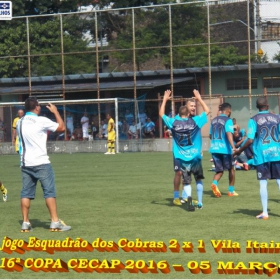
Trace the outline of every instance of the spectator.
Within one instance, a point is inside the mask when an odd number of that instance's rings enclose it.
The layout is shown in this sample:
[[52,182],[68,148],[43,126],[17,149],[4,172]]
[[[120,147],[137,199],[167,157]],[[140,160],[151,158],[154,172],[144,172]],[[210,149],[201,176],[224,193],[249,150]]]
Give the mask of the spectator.
[[74,126],[72,113],[71,112],[67,112],[66,121],[66,126],[69,131],[70,131],[71,135],[73,134],[74,130]]
[[131,139],[138,139],[138,131],[136,123],[135,125],[135,120],[134,122],[133,120],[132,125],[129,126],[128,134],[128,138]]
[[126,110],[125,119],[129,126],[130,125],[131,125],[134,119],[134,117],[132,113],[128,110]]
[[128,136],[129,125],[128,124],[126,120],[123,120],[122,128],[121,130],[121,134],[122,138],[126,139]]
[[89,118],[87,116],[87,112],[84,112],[84,116],[81,119],[82,130],[83,136],[83,140],[87,140],[88,138],[88,134]]
[[152,122],[150,118],[147,118],[147,122],[145,123],[143,127],[143,131],[142,136],[145,137],[150,137],[155,138],[154,134],[155,130],[155,126],[154,122]]
[[97,128],[94,121],[92,119],[91,125],[92,131],[92,135],[93,139],[95,139],[97,134]]
[[107,127],[108,127],[107,123],[103,119],[101,122],[101,139],[107,139]]
[[144,125],[146,121],[147,117],[147,116],[143,109],[138,113],[139,122],[140,121],[142,126],[143,125]]
[[164,138],[172,138],[172,134],[171,130],[166,127],[168,126],[164,126]]
[[236,119],[234,118],[232,120],[233,122],[233,126],[235,132],[237,130],[240,131],[240,126],[236,123]]

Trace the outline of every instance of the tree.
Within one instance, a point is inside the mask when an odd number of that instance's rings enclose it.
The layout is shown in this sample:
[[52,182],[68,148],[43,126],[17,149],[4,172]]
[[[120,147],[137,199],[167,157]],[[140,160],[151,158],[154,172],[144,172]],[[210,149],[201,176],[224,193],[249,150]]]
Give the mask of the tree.
[[[31,76],[49,75],[59,75],[62,73],[61,58],[61,45],[60,22],[58,15],[49,17],[35,17],[29,18],[29,36],[31,59]],[[26,18],[15,18],[10,21],[4,21],[1,26],[0,35],[3,39],[0,43],[0,73],[1,77],[17,77],[28,76],[28,60]],[[63,27],[64,53],[75,53],[73,54],[65,55],[65,74],[86,73],[92,73],[95,69],[95,55],[86,53],[81,53],[88,51],[88,41],[83,38],[83,33],[90,29],[92,25],[91,21],[78,15],[74,15],[63,16]],[[13,1],[13,8],[14,16],[24,14],[26,6],[19,0]],[[43,5],[55,3],[43,0],[39,2]],[[70,3],[76,3],[76,1],[67,1],[70,9]],[[37,8],[37,1],[32,1]]]

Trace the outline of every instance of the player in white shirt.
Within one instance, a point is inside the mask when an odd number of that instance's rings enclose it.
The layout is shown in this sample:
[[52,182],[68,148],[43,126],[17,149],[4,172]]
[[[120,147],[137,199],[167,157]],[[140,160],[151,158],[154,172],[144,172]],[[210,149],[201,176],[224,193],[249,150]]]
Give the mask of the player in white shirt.
[[38,181],[40,181],[42,187],[45,200],[50,214],[51,220],[50,231],[66,231],[72,229],[58,218],[56,202],[56,190],[54,178],[54,173],[47,154],[46,142],[47,140],[47,131],[56,132],[61,132],[65,131],[65,125],[55,105],[50,103],[46,108],[53,113],[56,119],[56,123],[45,117],[39,116],[41,111],[41,107],[35,97],[29,97],[25,102],[25,107],[26,115],[19,120],[16,127],[19,138],[19,152],[21,160],[22,183],[21,198],[21,207],[23,219],[21,230],[21,232],[26,232],[33,231],[29,219],[29,212],[31,201],[35,198],[36,186]]

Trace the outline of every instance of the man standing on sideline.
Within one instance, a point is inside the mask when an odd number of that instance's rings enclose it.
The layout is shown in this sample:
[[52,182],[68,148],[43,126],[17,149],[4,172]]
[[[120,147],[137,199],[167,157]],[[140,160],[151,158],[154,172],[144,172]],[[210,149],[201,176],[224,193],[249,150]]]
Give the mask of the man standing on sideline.
[[280,126],[280,120],[279,115],[272,114],[268,110],[269,106],[265,97],[261,97],[257,99],[256,103],[259,113],[254,116],[249,120],[248,127],[248,139],[242,147],[233,154],[238,155],[252,144],[253,150],[253,165],[255,166],[257,173],[257,179],[259,180],[260,188],[260,194],[263,212],[256,216],[256,218],[266,220],[269,218],[268,213],[268,202],[267,179],[275,179],[280,191],[280,148],[279,144]]
[[107,132],[108,130],[107,147],[107,152],[104,154],[115,154],[115,126],[113,118],[112,119],[111,114],[108,113],[106,117],[108,121]]
[[12,142],[14,146],[15,144],[15,150],[18,154],[19,150],[19,146],[18,137],[16,130],[16,127],[18,120],[22,118],[24,115],[24,110],[20,109],[19,109],[17,114],[18,116],[13,120],[12,129]]
[[220,106],[221,114],[214,118],[211,123],[209,136],[211,140],[210,151],[212,155],[213,161],[215,165],[215,169],[216,173],[214,176],[213,181],[211,187],[213,192],[216,197],[222,197],[218,187],[218,183],[223,175],[225,169],[229,171],[229,179],[228,196],[238,196],[234,189],[235,177],[234,162],[233,155],[233,151],[235,151],[235,147],[233,139],[233,132],[234,132],[232,119],[230,118],[231,112],[231,105],[228,103],[224,103]]
[[63,221],[58,218],[56,200],[56,189],[54,179],[54,173],[47,154],[46,142],[47,140],[47,131],[57,132],[61,132],[65,131],[65,125],[55,105],[50,103],[46,108],[53,113],[56,119],[56,123],[45,117],[39,116],[41,109],[40,105],[35,97],[28,97],[25,102],[25,107],[26,115],[19,120],[17,124],[17,132],[19,136],[19,152],[21,160],[22,183],[21,200],[21,208],[23,219],[21,230],[21,232],[26,232],[33,231],[29,219],[29,211],[31,202],[35,197],[36,185],[39,180],[42,187],[45,200],[51,218],[50,231],[67,231],[71,229],[71,227],[66,225]]
[[83,140],[87,140],[89,136],[88,131],[89,122],[89,118],[87,116],[87,112],[84,112],[84,116],[81,119],[82,130],[83,136]]
[[[192,203],[191,173],[195,176],[197,190],[198,202],[198,208],[202,208],[203,185],[201,180],[204,179],[201,161],[201,152],[202,144],[201,129],[207,122],[207,116],[210,111],[207,105],[205,104],[197,90],[193,91],[196,98],[203,108],[204,111],[201,115],[190,118],[188,108],[185,106],[181,106],[179,110],[179,115],[174,118],[170,118],[164,114],[167,101],[171,98],[171,90],[166,90],[164,94],[163,101],[159,113],[167,127],[172,131],[173,140],[174,172],[182,171],[184,190],[188,197],[188,211],[194,211],[195,209]],[[181,179],[181,175],[178,180],[174,180],[174,198],[173,203],[178,206],[182,204],[179,197],[179,190]]]

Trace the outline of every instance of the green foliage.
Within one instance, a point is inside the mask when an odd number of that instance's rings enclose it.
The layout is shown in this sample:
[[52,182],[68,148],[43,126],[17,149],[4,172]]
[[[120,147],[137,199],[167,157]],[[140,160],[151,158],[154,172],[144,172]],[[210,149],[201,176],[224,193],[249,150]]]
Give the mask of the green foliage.
[[[62,73],[61,58],[61,39],[60,18],[57,16],[51,16],[49,17],[29,18],[29,35],[31,62],[31,76],[50,75],[58,75]],[[28,58],[27,60],[28,49],[26,19],[18,18],[9,21],[4,21],[1,26],[0,35],[3,39],[0,43],[0,73],[1,77],[17,77],[28,76]],[[86,18],[82,18],[76,15],[71,15],[67,16],[63,16],[63,27],[64,53],[71,53],[88,51],[88,41],[83,38],[83,33],[91,28],[92,22]],[[65,74],[88,73],[94,72],[95,66],[95,55],[82,54],[76,55],[65,55]],[[14,1],[13,6],[14,14],[17,15],[24,13],[24,6],[21,1]],[[76,6],[76,1],[62,1],[69,4],[68,8]],[[45,6],[51,2],[42,0],[39,5]],[[18,58],[8,58],[8,56],[23,56]],[[37,5],[36,1],[32,4]],[[61,5],[65,7],[66,3]]]

